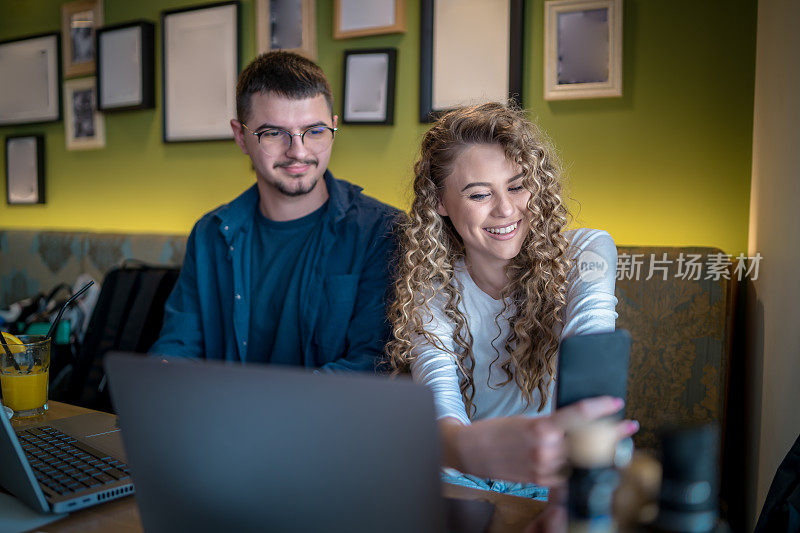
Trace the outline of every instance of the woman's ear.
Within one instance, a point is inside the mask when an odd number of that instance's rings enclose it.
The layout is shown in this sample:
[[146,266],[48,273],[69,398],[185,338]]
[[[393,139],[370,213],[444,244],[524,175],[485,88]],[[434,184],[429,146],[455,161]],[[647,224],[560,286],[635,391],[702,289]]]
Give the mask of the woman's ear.
[[444,217],[448,216],[447,211],[442,202],[440,197],[437,203],[436,211],[439,215]]

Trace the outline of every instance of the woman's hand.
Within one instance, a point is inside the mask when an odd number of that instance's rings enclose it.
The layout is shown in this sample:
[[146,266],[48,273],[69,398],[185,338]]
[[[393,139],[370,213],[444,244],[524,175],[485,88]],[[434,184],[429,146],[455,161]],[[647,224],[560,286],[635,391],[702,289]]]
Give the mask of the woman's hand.
[[[566,451],[564,443],[565,432],[571,427],[613,414],[620,410],[624,404],[621,399],[609,397],[599,397],[585,400],[558,410],[548,417],[532,418],[520,416],[486,419],[467,426],[451,418],[442,419],[439,423],[443,442],[445,465],[453,467],[463,472],[483,477],[519,482],[531,482],[544,486],[550,486],[564,480],[561,471],[566,462]],[[618,437],[622,439],[635,433],[639,426],[635,421],[625,420],[617,425]]]

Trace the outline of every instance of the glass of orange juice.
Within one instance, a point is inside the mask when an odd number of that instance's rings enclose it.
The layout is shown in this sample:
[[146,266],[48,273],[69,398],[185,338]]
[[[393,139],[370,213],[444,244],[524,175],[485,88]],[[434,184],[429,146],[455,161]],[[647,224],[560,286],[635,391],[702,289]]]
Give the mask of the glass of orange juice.
[[16,337],[4,333],[4,337],[8,350],[0,346],[0,388],[3,404],[14,411],[13,418],[24,418],[44,414],[47,408],[47,401],[50,359],[50,339],[41,335],[22,336]]

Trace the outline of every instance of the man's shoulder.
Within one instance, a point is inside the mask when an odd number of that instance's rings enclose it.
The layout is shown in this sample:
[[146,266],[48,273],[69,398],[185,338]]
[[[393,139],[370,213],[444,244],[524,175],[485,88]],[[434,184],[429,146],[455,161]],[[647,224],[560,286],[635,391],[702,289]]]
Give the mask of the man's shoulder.
[[331,175],[329,184],[330,192],[340,198],[340,201],[346,206],[350,204],[366,209],[370,209],[381,212],[399,213],[398,209],[363,193],[363,188],[346,180],[336,178]]
[[393,224],[396,218],[401,215],[401,211],[395,207],[380,201],[363,193],[362,188],[345,180],[332,178],[337,200],[341,206],[345,220],[361,224],[374,224],[378,223],[387,224]]
[[220,227],[229,226],[229,229],[239,225],[251,216],[254,208],[258,201],[258,192],[256,186],[253,185],[231,201],[220,205],[204,214],[195,224],[192,232],[218,231]]
[[374,211],[380,213],[388,213],[394,215],[398,214],[401,210],[389,204],[387,204],[371,196],[365,194],[360,189],[355,196],[354,201],[356,202],[365,209]]
[[385,228],[394,228],[399,219],[402,215],[401,211],[393,206],[382,202],[374,198],[359,192],[354,201],[354,205],[356,209],[352,211],[359,223],[373,224]]
[[228,204],[224,204],[206,213],[196,221],[191,231],[190,240],[198,241],[207,241],[215,236],[219,234],[219,230],[221,224],[219,216],[220,211]]

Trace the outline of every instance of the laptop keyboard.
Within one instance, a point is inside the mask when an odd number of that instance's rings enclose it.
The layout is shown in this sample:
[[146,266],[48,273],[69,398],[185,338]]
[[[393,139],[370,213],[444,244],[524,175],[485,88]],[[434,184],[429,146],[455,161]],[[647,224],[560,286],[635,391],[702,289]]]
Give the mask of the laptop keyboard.
[[119,480],[126,480],[130,478],[128,467],[125,463],[106,455],[98,455],[96,450],[84,446],[73,438],[49,426],[21,430],[17,436],[38,481],[59,495],[65,495]]

